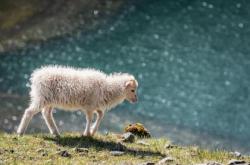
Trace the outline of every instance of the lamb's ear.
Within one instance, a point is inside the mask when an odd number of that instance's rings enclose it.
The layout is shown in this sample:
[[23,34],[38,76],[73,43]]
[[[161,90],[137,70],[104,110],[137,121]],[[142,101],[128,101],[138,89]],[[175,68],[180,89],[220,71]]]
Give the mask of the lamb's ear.
[[130,80],[126,82],[125,85],[126,88],[129,87],[133,85],[133,80]]

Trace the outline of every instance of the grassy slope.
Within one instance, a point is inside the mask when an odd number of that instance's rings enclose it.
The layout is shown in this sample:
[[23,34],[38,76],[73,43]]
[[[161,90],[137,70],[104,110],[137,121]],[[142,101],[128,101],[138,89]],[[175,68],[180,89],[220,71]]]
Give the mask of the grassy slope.
[[[141,162],[157,162],[166,156],[170,156],[175,159],[173,164],[180,164],[187,165],[211,161],[215,161],[226,164],[231,159],[235,159],[237,158],[224,151],[215,151],[211,152],[194,147],[175,147],[167,150],[164,146],[170,143],[170,141],[166,139],[145,139],[146,142],[150,144],[149,146],[133,143],[122,143],[125,147],[125,154],[121,156],[111,156],[110,151],[117,149],[118,138],[114,135],[97,135],[93,138],[85,137],[80,137],[79,134],[64,134],[61,138],[57,139],[49,135],[26,135],[22,137],[18,137],[12,134],[6,134],[2,133],[0,136],[0,163],[13,164],[30,164],[35,162],[35,164],[112,164],[120,164],[124,163],[131,164],[137,164]],[[71,157],[63,157],[58,154],[58,151],[67,150],[71,155]],[[88,152],[76,152],[75,147],[81,147],[88,148]],[[243,160],[250,161],[250,157],[243,157]]]

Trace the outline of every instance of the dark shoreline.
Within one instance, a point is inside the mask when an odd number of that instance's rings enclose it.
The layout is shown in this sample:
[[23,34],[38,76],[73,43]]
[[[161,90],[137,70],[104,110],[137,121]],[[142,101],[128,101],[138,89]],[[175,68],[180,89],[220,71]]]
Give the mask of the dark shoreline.
[[[11,2],[5,1],[0,9],[0,14],[3,14],[0,17],[0,33],[1,37],[0,42],[0,52],[4,52],[11,51],[24,47],[30,43],[34,43],[48,40],[48,39],[69,34],[80,28],[81,32],[87,31],[95,29],[110,18],[120,11],[127,2],[120,0],[106,0],[102,1],[98,0],[93,0],[83,1],[81,0],[65,1],[56,0],[52,1],[39,1],[35,2],[28,0],[23,0],[19,2]],[[18,17],[13,18],[13,15],[22,15]]]

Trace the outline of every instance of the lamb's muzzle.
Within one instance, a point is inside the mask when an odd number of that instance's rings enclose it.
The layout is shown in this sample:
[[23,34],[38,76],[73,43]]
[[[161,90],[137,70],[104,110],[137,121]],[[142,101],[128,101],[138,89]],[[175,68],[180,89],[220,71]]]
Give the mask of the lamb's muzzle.
[[[77,69],[69,67],[55,66],[46,66],[34,71],[31,76],[31,89],[30,93],[31,101],[30,106],[26,109],[19,126],[17,132],[20,136],[24,133],[32,117],[39,112],[41,111],[51,134],[59,136],[59,132],[53,117],[52,109],[56,107],[58,108],[71,111],[75,110],[79,110],[85,113],[87,124],[83,135],[94,135],[98,128],[105,112],[126,100],[127,100],[133,103],[137,101],[137,97],[136,92],[138,84],[134,76],[126,73],[116,73],[108,75],[98,70],[92,69]],[[98,116],[92,127],[91,124],[94,113]]]

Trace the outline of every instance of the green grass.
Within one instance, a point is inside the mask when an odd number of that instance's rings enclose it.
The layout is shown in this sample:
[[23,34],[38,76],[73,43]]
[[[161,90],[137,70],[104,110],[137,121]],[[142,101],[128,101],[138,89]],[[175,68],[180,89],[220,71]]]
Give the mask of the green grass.
[[[156,163],[166,156],[171,156],[174,160],[173,164],[192,165],[190,164],[202,163],[210,161],[215,161],[226,164],[231,159],[237,159],[236,157],[225,151],[213,151],[203,150],[193,146],[185,147],[179,146],[167,149],[164,146],[171,143],[168,139],[144,139],[145,142],[149,144],[149,146],[135,143],[123,143],[118,147],[124,149],[125,154],[121,156],[112,156],[110,151],[117,150],[119,141],[116,135],[108,134],[110,135],[97,135],[93,137],[80,137],[80,135],[75,133],[68,133],[59,138],[55,138],[47,134],[31,135],[27,135],[20,137],[14,134],[10,134],[0,133],[0,164],[29,164],[33,163],[38,164],[136,164],[146,162],[152,162]],[[57,153],[66,149],[71,155],[70,157],[62,157]],[[77,152],[74,148],[87,148],[89,152]],[[240,158],[250,162],[250,157],[244,157]]]

